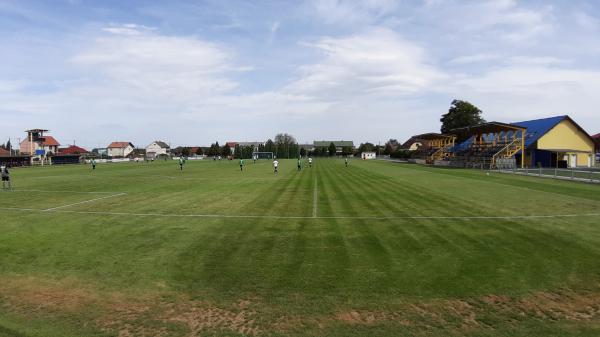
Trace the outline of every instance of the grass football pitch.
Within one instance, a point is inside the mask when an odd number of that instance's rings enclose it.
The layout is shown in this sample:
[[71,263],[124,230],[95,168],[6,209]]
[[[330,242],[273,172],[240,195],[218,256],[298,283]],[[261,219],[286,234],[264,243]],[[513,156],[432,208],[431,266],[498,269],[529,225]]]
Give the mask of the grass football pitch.
[[145,163],[99,164],[95,172],[85,165],[18,169],[12,170],[13,191],[0,193],[0,336],[392,336],[600,336],[600,185],[462,170],[432,168],[385,162],[352,160],[347,168],[342,160],[317,159],[311,168],[296,169],[296,160],[282,160],[279,174],[274,176],[270,161],[247,162],[242,173],[236,161],[188,161],[181,172],[176,161]]

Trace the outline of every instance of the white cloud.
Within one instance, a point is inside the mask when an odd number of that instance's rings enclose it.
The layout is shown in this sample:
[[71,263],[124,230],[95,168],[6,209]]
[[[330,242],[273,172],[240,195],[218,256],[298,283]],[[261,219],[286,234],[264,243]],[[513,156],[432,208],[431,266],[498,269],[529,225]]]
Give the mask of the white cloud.
[[494,60],[501,58],[501,56],[496,54],[483,53],[479,53],[477,54],[469,55],[465,55],[457,57],[449,61],[450,64],[461,64],[459,65],[484,62]]
[[371,29],[364,33],[340,38],[323,38],[307,45],[320,51],[324,57],[319,62],[301,67],[300,78],[290,84],[285,90],[304,95],[329,99],[340,99],[362,95],[378,94],[391,95],[413,94],[423,90],[428,86],[445,77],[443,73],[430,64],[425,51],[415,44],[404,39],[395,32],[385,29]]
[[281,23],[278,21],[277,21],[270,24],[269,29],[268,43],[271,44],[272,44],[279,29]]
[[79,54],[70,60],[92,75],[108,82],[106,85],[126,86],[131,90],[149,93],[153,95],[208,95],[230,91],[238,85],[223,74],[234,69],[230,52],[218,45],[191,37],[176,37],[160,35],[147,28],[134,25],[104,28],[109,34],[96,39]]
[[581,11],[577,11],[573,16],[575,20],[575,21],[579,26],[589,30],[597,30],[600,26],[600,21],[599,19]]
[[592,70],[561,68],[549,65],[539,64],[507,66],[488,71],[481,75],[457,79],[453,87],[447,90],[457,95],[461,95],[481,104],[487,114],[493,119],[504,121],[511,121],[563,114],[571,114],[586,120],[598,120],[598,115],[595,107],[600,106],[600,98],[597,94],[600,90],[600,71]]
[[502,40],[512,43],[521,43],[541,36],[548,35],[554,31],[554,8],[549,5],[528,8],[524,5],[514,0],[483,0],[470,2],[458,1],[441,1],[425,7],[424,15],[428,17],[432,24],[438,25],[443,29],[451,32],[451,35],[456,37],[457,42],[465,43],[461,39],[492,41]]
[[343,23],[347,24],[368,23],[386,14],[390,13],[398,7],[399,1],[393,0],[311,0],[310,4],[315,9],[317,14],[326,22],[331,23]]

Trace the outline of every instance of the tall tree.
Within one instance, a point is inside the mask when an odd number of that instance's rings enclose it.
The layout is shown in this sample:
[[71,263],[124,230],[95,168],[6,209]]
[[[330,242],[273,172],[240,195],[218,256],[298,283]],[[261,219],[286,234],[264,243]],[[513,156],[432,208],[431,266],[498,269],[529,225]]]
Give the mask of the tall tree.
[[343,147],[342,150],[342,155],[344,156],[353,155],[353,152],[352,147]]
[[328,150],[330,156],[335,156],[337,151],[337,149],[334,143],[332,141],[329,145]]
[[299,153],[300,151],[300,156],[303,157],[305,157],[307,153],[306,149],[303,147],[301,147]]
[[296,143],[296,141],[295,137],[289,134],[285,133],[279,133],[275,136],[274,141],[275,143],[280,144],[288,144]]
[[250,159],[251,158],[254,151],[254,147],[252,146],[243,146],[241,149],[242,154],[242,158],[246,159]]
[[202,147],[199,146],[197,149],[195,154],[200,156],[203,155],[203,151]]
[[231,148],[226,144],[224,144],[222,148],[220,153],[223,157],[227,157],[231,155]]
[[375,148],[374,144],[368,142],[366,143],[361,143],[357,151],[359,154],[363,152],[373,152]]
[[483,123],[486,121],[481,117],[482,111],[471,103],[461,100],[453,100],[449,109],[448,113],[444,114],[440,120],[442,122],[441,131],[443,133],[449,133],[453,129],[471,126]]
[[265,144],[264,148],[264,152],[275,152],[276,149],[275,148],[274,142],[270,139],[269,138]]
[[234,150],[234,157],[239,159],[244,158],[243,155],[242,151],[242,147],[238,144],[236,144]]
[[282,158],[290,158],[297,157],[297,153],[295,153],[294,145],[296,144],[296,140],[294,136],[286,133],[279,133],[274,137],[276,146],[277,157]]

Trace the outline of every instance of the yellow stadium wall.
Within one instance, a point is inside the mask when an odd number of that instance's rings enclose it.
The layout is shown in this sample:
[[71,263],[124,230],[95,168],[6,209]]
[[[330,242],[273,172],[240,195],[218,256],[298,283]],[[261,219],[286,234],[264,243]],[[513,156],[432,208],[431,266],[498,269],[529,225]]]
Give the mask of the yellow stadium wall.
[[568,120],[564,120],[539,139],[537,143],[537,149],[542,150],[547,150],[566,149],[578,151],[579,152],[572,152],[577,154],[577,166],[583,167],[588,166],[588,155],[594,154],[594,145],[593,141],[571,122]]

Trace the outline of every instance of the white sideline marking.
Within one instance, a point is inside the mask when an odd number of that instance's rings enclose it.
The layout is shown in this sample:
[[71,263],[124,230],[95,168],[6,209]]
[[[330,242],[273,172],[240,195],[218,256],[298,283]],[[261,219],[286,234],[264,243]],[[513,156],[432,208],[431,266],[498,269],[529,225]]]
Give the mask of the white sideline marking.
[[118,193],[120,194],[115,194],[107,196],[92,199],[74,203],[46,209],[42,210],[45,212],[55,211],[56,210],[69,207],[78,205],[92,202],[110,198],[126,195],[126,193]]
[[[73,204],[47,209],[20,208],[0,207],[0,210],[15,211],[29,211],[55,213],[84,214],[95,215],[109,215],[128,216],[151,217],[188,218],[253,218],[260,219],[264,218],[275,219],[340,219],[377,220],[450,220],[488,220],[492,219],[505,220],[532,219],[565,218],[595,217],[599,217],[600,213],[568,214],[544,215],[503,216],[319,216],[315,217],[309,216],[245,215],[205,214],[184,214],[150,213],[117,212],[103,211],[79,211],[59,210],[61,208],[77,204]],[[100,199],[95,199],[77,203],[78,204],[95,201]],[[115,197],[120,195],[115,195],[103,198]],[[119,194],[124,195],[125,193]]]
[[312,217],[315,218],[317,218],[317,206],[318,190],[317,183],[317,179],[316,176],[314,182],[313,201],[313,213]]
[[57,190],[46,190],[26,189],[14,189],[10,191],[17,192],[31,192],[52,193],[62,193],[83,194],[113,194],[118,193],[120,192],[99,191],[95,192],[85,191],[79,191]]

